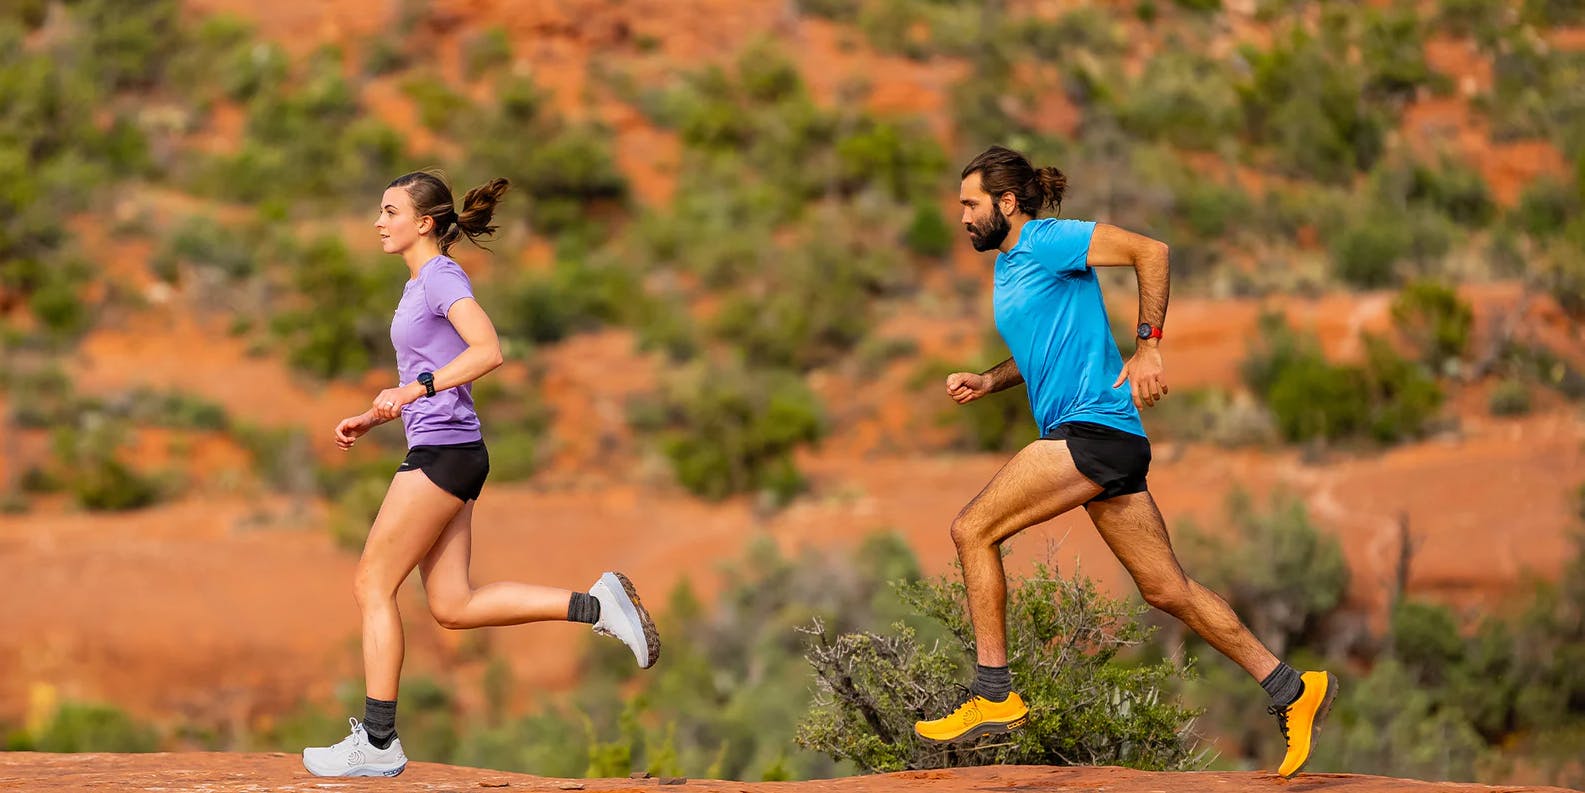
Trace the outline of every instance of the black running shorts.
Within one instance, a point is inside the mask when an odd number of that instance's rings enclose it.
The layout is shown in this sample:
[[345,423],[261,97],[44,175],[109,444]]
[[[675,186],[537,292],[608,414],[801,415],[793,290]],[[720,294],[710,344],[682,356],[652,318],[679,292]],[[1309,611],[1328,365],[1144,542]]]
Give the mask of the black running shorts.
[[1146,480],[1151,460],[1151,448],[1148,438],[1108,426],[1089,422],[1068,422],[1057,425],[1042,439],[1066,441],[1070,453],[1080,473],[1104,490],[1091,501],[1099,501],[1148,490]]
[[477,499],[481,492],[489,471],[489,460],[487,450],[482,440],[466,443],[442,445],[419,445],[411,447],[397,471],[422,470],[429,479],[444,490],[465,502]]

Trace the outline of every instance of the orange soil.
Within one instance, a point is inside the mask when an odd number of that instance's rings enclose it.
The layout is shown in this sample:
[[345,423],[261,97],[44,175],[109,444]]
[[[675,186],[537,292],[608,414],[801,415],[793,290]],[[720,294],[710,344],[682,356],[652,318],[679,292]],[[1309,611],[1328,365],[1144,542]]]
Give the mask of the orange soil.
[[[0,781],[9,791],[88,791],[110,786],[122,790],[239,793],[266,788],[279,791],[312,791],[329,787],[349,791],[384,791],[399,783],[403,790],[446,791],[502,788],[514,791],[553,791],[582,790],[633,793],[667,790],[654,779],[593,779],[565,780],[429,763],[410,763],[397,783],[383,779],[317,780],[302,769],[299,756],[281,753],[263,754],[190,753],[131,755],[54,755],[31,753],[0,754]],[[1191,793],[1260,790],[1301,792],[1338,790],[1356,793],[1478,793],[1565,792],[1560,788],[1433,783],[1349,774],[1304,774],[1289,781],[1261,772],[1144,772],[1112,767],[993,766],[987,767],[908,772],[827,780],[767,783],[688,779],[682,789],[730,793],[864,793],[882,791],[948,793],[1021,790],[1062,791],[1109,791],[1113,793],[1160,793],[1167,790]]]

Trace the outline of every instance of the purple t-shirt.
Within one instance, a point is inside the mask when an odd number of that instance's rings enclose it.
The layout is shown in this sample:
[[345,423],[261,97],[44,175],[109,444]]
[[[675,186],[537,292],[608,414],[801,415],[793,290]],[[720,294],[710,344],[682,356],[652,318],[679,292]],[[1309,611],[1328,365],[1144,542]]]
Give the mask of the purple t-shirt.
[[[421,372],[435,372],[461,354],[468,346],[447,318],[451,306],[458,300],[473,297],[470,279],[456,262],[443,255],[429,260],[420,269],[416,278],[407,282],[392,321],[391,338],[396,354],[401,385],[413,383]],[[457,444],[483,440],[469,384],[436,392],[434,397],[421,397],[403,408],[402,415],[408,446]]]

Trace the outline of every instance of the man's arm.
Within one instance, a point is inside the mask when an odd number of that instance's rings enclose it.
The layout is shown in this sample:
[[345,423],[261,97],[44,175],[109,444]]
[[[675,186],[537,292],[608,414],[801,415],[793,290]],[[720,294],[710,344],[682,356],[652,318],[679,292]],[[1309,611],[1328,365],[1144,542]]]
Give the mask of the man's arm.
[[983,373],[982,376],[990,378],[989,392],[995,393],[1024,383],[1024,379],[1013,358],[1010,357],[1001,363]]
[[[1136,271],[1139,293],[1139,321],[1163,329],[1170,293],[1169,258],[1168,246],[1163,242],[1104,223],[1097,223],[1094,229],[1087,262],[1091,266],[1132,266]],[[1159,339],[1137,340],[1140,345],[1155,347],[1159,344]]]

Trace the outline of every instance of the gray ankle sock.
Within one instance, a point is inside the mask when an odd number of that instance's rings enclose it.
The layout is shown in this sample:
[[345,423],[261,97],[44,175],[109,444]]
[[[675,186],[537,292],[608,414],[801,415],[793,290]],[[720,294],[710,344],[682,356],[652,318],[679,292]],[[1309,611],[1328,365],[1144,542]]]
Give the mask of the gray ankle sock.
[[1304,689],[1300,674],[1289,665],[1280,662],[1274,671],[1265,679],[1261,681],[1261,686],[1270,696],[1275,704],[1282,707],[1287,707],[1297,700],[1301,695]]
[[396,701],[379,700],[366,697],[363,725],[371,743],[377,748],[387,749],[395,738]]
[[1011,692],[1011,677],[1009,667],[1005,666],[993,667],[977,665],[975,678],[971,688],[971,693],[993,702],[1005,702]]
[[587,593],[573,592],[570,598],[567,621],[593,624],[598,621],[601,613],[599,600]]

